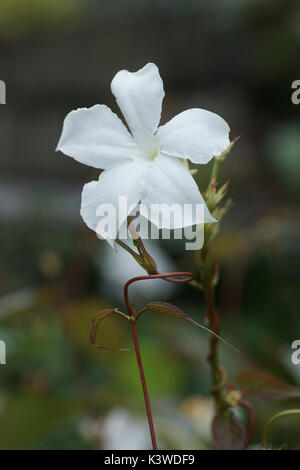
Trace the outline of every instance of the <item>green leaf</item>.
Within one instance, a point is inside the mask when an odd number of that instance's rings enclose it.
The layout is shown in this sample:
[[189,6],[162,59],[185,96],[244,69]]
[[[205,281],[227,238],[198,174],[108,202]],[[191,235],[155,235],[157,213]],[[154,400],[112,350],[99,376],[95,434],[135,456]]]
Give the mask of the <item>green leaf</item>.
[[153,302],[146,305],[147,306],[137,313],[136,318],[137,320],[144,311],[151,310],[157,311],[171,315],[195,326],[202,329],[207,332],[216,337],[222,342],[237,352],[240,352],[230,344],[223,339],[213,331],[206,327],[200,324],[186,315],[181,309],[174,305],[166,302]]
[[108,317],[112,315],[118,315],[123,317],[129,320],[129,317],[122,312],[117,309],[109,308],[111,309],[105,309],[97,313],[92,319],[92,324],[91,326],[89,338],[92,345],[96,348],[106,350],[128,351],[128,349],[117,349],[97,344],[96,340],[99,328],[102,324],[104,320]]
[[246,391],[248,398],[259,401],[285,400],[289,398],[300,397],[300,389],[292,386],[286,383],[266,372],[258,370],[251,371],[242,371],[237,375],[236,380],[238,387]]
[[248,434],[246,428],[244,424],[234,413],[232,409],[226,409],[218,412],[215,416],[213,421],[212,428],[213,437],[217,447],[222,450],[242,450],[246,448],[248,441]]

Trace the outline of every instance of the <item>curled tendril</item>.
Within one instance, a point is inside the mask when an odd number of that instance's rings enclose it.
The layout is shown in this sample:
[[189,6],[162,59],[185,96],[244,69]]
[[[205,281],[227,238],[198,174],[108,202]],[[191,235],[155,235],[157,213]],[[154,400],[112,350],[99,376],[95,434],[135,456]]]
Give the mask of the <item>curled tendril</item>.
[[227,375],[226,371],[223,367],[219,365],[217,368],[217,370],[220,376],[220,379],[218,383],[211,388],[210,393],[213,394],[217,392],[219,390],[221,390],[226,383],[227,381]]
[[153,279],[162,279],[166,280],[170,282],[179,283],[184,283],[189,282],[195,278],[194,274],[189,272],[173,272],[171,273],[166,273],[160,274],[160,273],[135,277],[127,281],[124,287],[124,296],[125,302],[129,315],[132,316],[134,315],[133,309],[130,303],[129,298],[128,289],[131,284],[135,282],[144,280]]
[[267,440],[267,433],[269,428],[271,424],[279,418],[283,417],[283,416],[300,414],[300,409],[289,409],[280,412],[271,417],[266,423],[263,430],[262,441],[262,448],[264,449],[268,449]]

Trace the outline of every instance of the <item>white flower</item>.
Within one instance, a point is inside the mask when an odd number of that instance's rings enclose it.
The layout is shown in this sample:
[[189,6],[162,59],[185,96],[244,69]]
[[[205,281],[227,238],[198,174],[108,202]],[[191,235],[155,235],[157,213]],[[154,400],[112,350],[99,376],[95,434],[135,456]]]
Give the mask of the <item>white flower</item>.
[[[150,63],[135,73],[124,70],[118,72],[112,81],[111,88],[131,132],[129,132],[118,117],[106,105],[96,105],[90,108],[83,108],[70,112],[65,119],[62,133],[57,149],[83,163],[104,170],[97,181],[93,181],[85,185],[82,192],[81,216],[90,229],[96,230],[99,220],[96,211],[99,204],[110,204],[118,209],[119,195],[127,196],[128,207],[141,203],[142,208],[141,213],[160,228],[173,228],[160,225],[158,214],[153,220],[150,209],[150,204],[179,204],[182,208],[184,204],[194,205],[204,203],[204,222],[214,222],[204,202],[196,183],[181,159],[187,159],[197,164],[204,164],[223,152],[229,144],[229,125],[219,116],[203,109],[190,109],[179,114],[164,125],[158,127],[160,121],[162,102],[164,95],[163,84],[156,65]],[[181,226],[190,226],[203,221],[198,219],[193,210],[189,217],[185,219]],[[123,220],[119,220],[119,228],[126,219],[126,214]],[[106,239],[106,233],[99,233]]]

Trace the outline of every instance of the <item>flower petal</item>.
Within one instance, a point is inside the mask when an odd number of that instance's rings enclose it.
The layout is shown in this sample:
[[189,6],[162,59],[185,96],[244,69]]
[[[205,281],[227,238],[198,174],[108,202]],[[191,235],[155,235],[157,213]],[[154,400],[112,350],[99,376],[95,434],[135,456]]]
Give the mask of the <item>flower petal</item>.
[[230,128],[227,123],[218,115],[208,111],[200,109],[190,109],[179,114],[158,129],[157,136],[160,143],[160,153],[169,156],[188,159],[195,163],[205,164],[215,156],[219,156],[230,144],[229,135]]
[[[150,220],[159,228],[164,228],[175,229],[194,225],[203,222],[210,223],[216,221],[210,214],[202,196],[195,181],[182,161],[165,156],[159,156],[154,159],[152,164],[146,172],[144,178],[143,189],[143,193],[140,211],[142,215]],[[175,204],[182,209],[177,218],[176,214],[168,220],[162,220],[162,208],[157,206],[160,204],[168,204],[170,207]],[[204,213],[204,221],[201,212],[197,214],[196,209],[196,204],[203,205]],[[180,215],[184,213],[184,218]]]
[[124,70],[119,71],[112,80],[111,87],[112,91],[132,133],[136,140],[145,145],[149,145],[156,131],[160,121],[162,102],[164,96],[163,83],[156,65],[149,63],[146,66],[134,73]]
[[[139,202],[141,198],[142,190],[141,192],[142,177],[145,171],[145,164],[142,162],[131,162],[103,172],[100,176],[98,181],[93,181],[84,185],[82,193],[81,209],[80,213],[84,221],[88,227],[97,232],[97,234],[108,241],[112,244],[118,233],[120,227],[125,220],[130,211],[130,206],[136,206]],[[123,211],[119,206],[120,196],[126,196],[126,206],[124,199],[122,203]],[[109,225],[102,224],[105,218]],[[102,211],[100,211],[99,205],[101,205]]]
[[56,150],[59,150],[67,155],[71,156],[81,163],[97,168],[108,169],[137,157],[140,155],[139,151],[131,135],[118,117],[106,105],[96,105],[90,108],[83,108],[70,112],[66,117],[64,121],[63,130]]

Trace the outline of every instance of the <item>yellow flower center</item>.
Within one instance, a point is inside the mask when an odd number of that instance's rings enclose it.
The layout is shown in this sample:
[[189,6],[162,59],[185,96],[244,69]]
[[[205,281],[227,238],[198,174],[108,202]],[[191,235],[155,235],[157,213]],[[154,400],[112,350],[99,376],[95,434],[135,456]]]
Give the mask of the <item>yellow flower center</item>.
[[158,155],[158,151],[156,148],[155,150],[151,156],[151,159],[154,160]]

